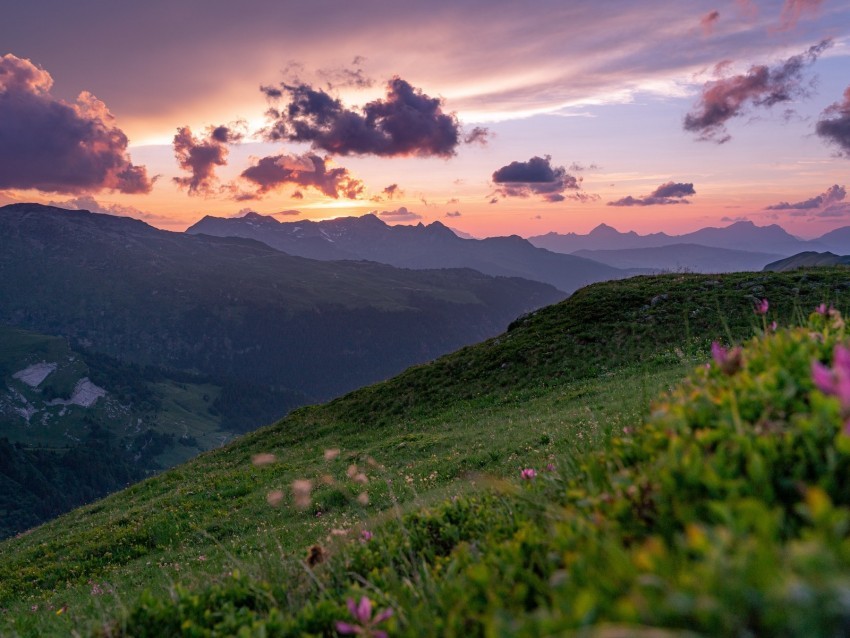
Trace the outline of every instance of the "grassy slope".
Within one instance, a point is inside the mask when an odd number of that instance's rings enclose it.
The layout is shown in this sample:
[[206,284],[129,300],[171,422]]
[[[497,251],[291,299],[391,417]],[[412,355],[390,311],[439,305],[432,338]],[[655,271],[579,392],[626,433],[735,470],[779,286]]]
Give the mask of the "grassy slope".
[[[602,444],[613,427],[636,424],[653,395],[683,373],[691,354],[705,358],[705,346],[713,338],[738,339],[753,333],[752,299],[765,296],[772,301],[771,315],[786,323],[823,299],[847,307],[850,277],[844,269],[786,274],[745,274],[717,277],[686,275],[644,278],[593,285],[564,302],[515,323],[509,333],[319,407],[302,409],[280,422],[146,482],[0,545],[0,604],[8,610],[0,629],[5,633],[63,633],[73,626],[86,628],[119,614],[121,606],[134,604],[142,587],[159,592],[175,581],[196,585],[235,567],[259,574],[285,556],[303,557],[305,548],[335,528],[355,526],[363,517],[378,516],[390,506],[387,483],[376,478],[391,479],[394,496],[406,507],[416,507],[436,496],[471,490],[470,471],[511,477],[522,466],[583,453]],[[335,483],[319,487],[307,512],[294,509],[289,491],[278,509],[266,505],[264,496],[272,489],[285,489],[296,478],[316,479],[327,472]],[[363,486],[346,479],[346,468],[354,462],[374,477],[368,488],[371,503],[365,508],[354,501]],[[251,467],[252,454],[273,451],[279,461],[266,467]],[[323,449],[341,447],[341,457],[324,462]],[[114,589],[112,594],[92,595],[93,583]],[[365,459],[371,456],[384,465],[384,470],[371,469]],[[68,604],[68,611],[58,616],[48,609]]]

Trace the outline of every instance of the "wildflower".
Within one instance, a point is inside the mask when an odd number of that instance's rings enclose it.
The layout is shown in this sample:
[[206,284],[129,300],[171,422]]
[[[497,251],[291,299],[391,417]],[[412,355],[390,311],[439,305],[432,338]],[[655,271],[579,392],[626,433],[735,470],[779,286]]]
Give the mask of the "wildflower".
[[556,466],[552,463],[548,463],[546,467],[546,470],[550,472],[555,472],[556,470]]
[[818,361],[812,362],[812,379],[816,387],[825,394],[837,396],[844,412],[850,412],[850,349],[838,344],[833,351],[833,366],[831,370]]
[[769,331],[772,332],[776,332],[778,325],[776,321],[774,319],[768,326]]
[[310,506],[311,501],[312,481],[303,479],[299,479],[292,482],[292,489],[296,506],[301,509],[305,509]]
[[717,342],[713,342],[711,348],[712,358],[723,373],[731,376],[741,369],[742,365],[742,351],[740,347],[736,347],[731,350],[726,349]]
[[280,490],[275,490],[268,493],[266,497],[266,500],[268,504],[274,507],[280,504],[283,498],[283,492]]
[[390,608],[384,609],[372,618],[372,602],[364,595],[357,604],[353,599],[347,599],[347,606],[351,616],[355,619],[356,623],[350,623],[339,621],[336,624],[337,631],[341,634],[348,635],[359,635],[376,638],[387,638],[387,632],[374,627],[392,616],[393,612]]
[[537,474],[536,470],[532,468],[524,468],[521,472],[521,478],[525,480],[531,480],[535,478]]
[[198,556],[197,560],[200,562],[205,562],[207,559],[208,558],[204,555],[202,554]]
[[264,466],[275,462],[276,458],[274,454],[268,453],[261,453],[252,456],[252,464],[257,467]]
[[757,302],[756,303],[754,309],[755,313],[759,315],[763,315],[767,314],[769,308],[769,304],[768,299],[764,298]]
[[825,316],[826,316],[828,312],[827,307],[825,303],[821,303],[815,308],[815,312],[820,315]]
[[324,450],[324,457],[325,461],[331,461],[335,459],[339,456],[340,452],[340,448],[333,448]]
[[367,492],[363,492],[358,495],[357,500],[357,501],[360,505],[364,506],[368,505],[369,501],[369,497]]
[[360,472],[351,477],[352,481],[357,483],[364,484],[368,483],[368,476],[364,473]]
[[361,531],[361,539],[363,542],[367,542],[373,539],[373,532],[365,529]]

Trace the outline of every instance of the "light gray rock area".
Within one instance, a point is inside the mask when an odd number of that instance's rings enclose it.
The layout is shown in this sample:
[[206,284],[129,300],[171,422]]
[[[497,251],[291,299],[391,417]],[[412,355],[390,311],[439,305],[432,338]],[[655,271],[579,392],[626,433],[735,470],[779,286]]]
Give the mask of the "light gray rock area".
[[13,374],[12,378],[19,380],[32,388],[36,388],[51,374],[57,369],[58,365],[57,363],[40,362],[29,366],[28,367]]

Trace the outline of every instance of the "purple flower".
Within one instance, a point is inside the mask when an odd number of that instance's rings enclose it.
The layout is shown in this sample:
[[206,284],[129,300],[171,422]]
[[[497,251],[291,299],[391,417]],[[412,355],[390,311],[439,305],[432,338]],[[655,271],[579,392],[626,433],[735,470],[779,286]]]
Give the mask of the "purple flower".
[[347,606],[350,613],[357,623],[350,623],[339,621],[336,624],[336,629],[340,634],[349,635],[360,635],[375,638],[387,638],[388,634],[384,631],[374,627],[392,616],[393,612],[390,608],[385,609],[372,618],[372,602],[364,595],[357,604],[351,597],[347,601]]
[[361,537],[362,541],[366,542],[370,541],[373,537],[373,533],[370,531],[365,529],[361,531]]
[[839,400],[843,412],[850,413],[850,349],[838,344],[833,351],[833,367],[830,369],[818,361],[812,361],[812,380],[816,387],[825,394],[836,396]]
[[555,472],[556,470],[556,466],[552,463],[548,463],[546,467],[547,471],[551,472]]
[[814,309],[817,314],[825,316],[828,312],[827,307],[825,303],[821,303]]
[[742,367],[742,351],[740,347],[736,347],[731,350],[726,349],[717,342],[713,342],[711,348],[712,358],[723,373],[729,375],[735,374]]
[[765,298],[757,302],[754,309],[755,313],[759,315],[764,315],[768,312],[769,304],[768,300]]
[[532,468],[526,468],[521,471],[521,478],[525,480],[531,480],[535,478],[537,474],[536,470]]

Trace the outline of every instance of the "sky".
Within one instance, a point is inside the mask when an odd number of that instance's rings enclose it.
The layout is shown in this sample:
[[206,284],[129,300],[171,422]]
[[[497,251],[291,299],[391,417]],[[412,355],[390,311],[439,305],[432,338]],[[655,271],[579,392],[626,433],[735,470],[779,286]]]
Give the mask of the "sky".
[[205,215],[236,216],[252,210],[286,221],[375,213],[387,223],[442,223],[478,237],[588,231],[602,222],[624,231],[681,233],[747,219],[759,225],[774,223],[809,239],[850,222],[850,4],[843,0],[649,0],[429,1],[161,0],[127,3],[110,0],[32,0],[4,7],[0,41],[0,204],[29,201],[137,217],[166,230],[182,230]]

